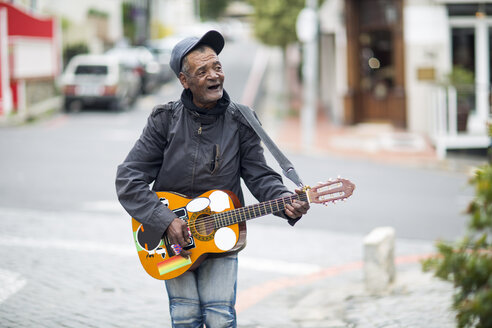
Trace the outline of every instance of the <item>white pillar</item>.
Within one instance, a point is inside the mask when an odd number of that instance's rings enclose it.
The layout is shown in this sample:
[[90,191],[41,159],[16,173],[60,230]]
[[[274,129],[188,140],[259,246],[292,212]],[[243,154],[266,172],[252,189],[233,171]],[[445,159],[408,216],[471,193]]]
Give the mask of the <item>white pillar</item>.
[[478,117],[478,121],[483,123],[482,125],[477,127],[477,132],[486,133],[486,124],[489,114],[489,106],[490,106],[488,97],[489,95],[489,48],[488,25],[485,14],[477,16],[477,23],[475,29],[475,55],[476,105],[476,114]]
[[366,290],[372,294],[379,294],[386,291],[390,284],[394,281],[395,277],[394,251],[395,237],[395,230],[391,227],[379,227],[371,231],[364,239],[364,273]]
[[298,37],[303,43],[303,54],[304,54],[302,71],[303,75],[303,105],[301,114],[302,142],[304,148],[309,150],[312,146],[316,127],[316,120],[318,85],[318,21],[317,0],[306,0],[306,6],[299,15],[296,28]]
[[2,111],[0,112],[0,116],[6,116],[11,112],[13,107],[11,90],[10,89],[10,76],[8,54],[8,28],[7,21],[8,17],[6,8],[2,8],[0,11],[0,86],[2,93],[2,97],[0,100],[2,104]]

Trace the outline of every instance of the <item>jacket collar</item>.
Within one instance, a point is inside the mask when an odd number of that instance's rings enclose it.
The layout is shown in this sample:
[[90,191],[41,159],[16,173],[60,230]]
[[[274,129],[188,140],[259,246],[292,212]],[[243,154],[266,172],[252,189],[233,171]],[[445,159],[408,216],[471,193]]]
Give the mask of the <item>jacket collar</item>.
[[218,100],[216,105],[214,108],[208,109],[201,108],[197,106],[193,103],[193,95],[189,89],[184,89],[181,95],[181,100],[185,108],[189,110],[198,114],[207,116],[214,115],[214,116],[221,115],[225,112],[230,103],[230,99],[229,96],[225,90],[223,92],[223,97]]

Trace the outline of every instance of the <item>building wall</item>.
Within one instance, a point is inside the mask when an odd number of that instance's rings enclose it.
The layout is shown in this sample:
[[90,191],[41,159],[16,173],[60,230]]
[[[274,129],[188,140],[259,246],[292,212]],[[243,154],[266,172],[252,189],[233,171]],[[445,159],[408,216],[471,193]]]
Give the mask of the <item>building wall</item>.
[[405,51],[405,86],[407,98],[407,114],[408,130],[416,132],[431,133],[432,111],[432,95],[436,82],[442,81],[445,75],[450,69],[450,44],[447,12],[445,6],[433,3],[433,1],[406,1],[403,11]]
[[195,0],[166,0],[156,1],[154,0],[153,5],[155,9],[152,13],[152,20],[158,22],[167,30],[171,33],[179,33],[185,28],[194,24],[198,21],[195,12]]
[[[406,0],[403,4],[403,22],[404,56],[407,130],[427,134],[432,133],[432,98],[436,83],[442,81],[451,68],[450,38],[449,25],[446,7],[444,3],[433,0]],[[347,43],[346,24],[351,23],[345,21],[345,0],[325,0],[320,8],[320,101],[324,107],[328,109],[331,119],[336,123],[348,123],[344,116],[343,99],[347,91]]]
[[[121,7],[122,0],[92,0],[76,1],[54,0],[38,0],[38,11],[53,14],[67,21],[68,25],[64,32],[64,44],[69,44],[84,43],[88,44],[90,51],[94,53],[99,53],[104,52],[104,43],[115,43],[123,38],[123,33]],[[90,9],[94,9],[107,14],[105,26],[104,37],[101,37],[101,32],[87,14]]]
[[343,100],[347,90],[347,63],[346,32],[343,18],[344,16],[344,0],[326,0],[321,6],[319,11],[320,19],[320,53],[319,62],[320,66],[319,73],[320,102],[332,121],[336,124],[341,124],[345,121],[344,114]]

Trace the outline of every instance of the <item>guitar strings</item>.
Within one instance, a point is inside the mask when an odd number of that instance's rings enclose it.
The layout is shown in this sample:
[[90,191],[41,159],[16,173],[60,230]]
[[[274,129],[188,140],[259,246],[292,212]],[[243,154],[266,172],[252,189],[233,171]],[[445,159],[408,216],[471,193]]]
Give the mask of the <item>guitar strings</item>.
[[[284,210],[286,204],[291,204],[293,200],[302,200],[307,201],[307,194],[296,195],[272,200],[264,203],[251,205],[234,209],[230,211],[216,213],[205,217],[200,218],[200,223],[203,224],[207,231],[213,231],[218,228],[229,226],[240,222],[244,222],[250,219],[267,215],[275,212]],[[319,200],[332,201],[344,198],[344,193],[340,192],[341,193],[336,193],[335,198],[331,198],[320,196]],[[277,206],[275,211],[272,206]],[[268,211],[267,206],[271,208]],[[233,222],[227,221],[233,219]],[[215,225],[219,222],[218,226]]]
[[[286,204],[290,204],[295,200],[302,200],[307,201],[307,195],[304,193],[300,195],[297,194],[290,196],[269,201],[259,204],[251,205],[224,212],[216,213],[206,217],[200,218],[199,222],[204,225],[206,231],[212,231],[217,228],[216,223],[221,223],[220,220],[224,220],[224,225],[219,224],[219,227],[223,227],[228,226],[254,218],[267,215],[275,212],[284,210]],[[229,219],[237,219],[241,219],[236,222],[228,222]],[[273,211],[273,206],[276,206],[277,210]],[[195,222],[195,231],[199,232],[196,228],[196,219]],[[264,214],[262,211],[262,206],[265,212]],[[266,209],[269,205],[270,210]],[[256,215],[258,211],[260,215]]]

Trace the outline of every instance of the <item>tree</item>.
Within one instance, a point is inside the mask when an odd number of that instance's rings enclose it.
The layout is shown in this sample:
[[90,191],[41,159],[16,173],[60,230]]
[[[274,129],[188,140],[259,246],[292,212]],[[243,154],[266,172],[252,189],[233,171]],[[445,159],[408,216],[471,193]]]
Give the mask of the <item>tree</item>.
[[217,18],[221,17],[230,1],[228,0],[198,0],[199,8],[199,12],[201,20],[217,20]]
[[470,216],[468,233],[459,243],[453,244],[442,242],[437,244],[439,254],[423,262],[423,270],[428,271],[433,270],[435,275],[440,278],[454,283],[455,291],[453,302],[453,306],[457,313],[456,318],[459,328],[472,327],[481,328],[492,327],[492,199],[492,166],[488,164],[478,169],[471,181],[475,188],[475,197],[468,207],[467,212]]
[[249,2],[254,8],[253,21],[254,33],[258,39],[266,45],[279,46],[284,49],[290,44],[297,41],[296,30],[296,21],[299,13],[305,5],[305,0],[249,0]]

